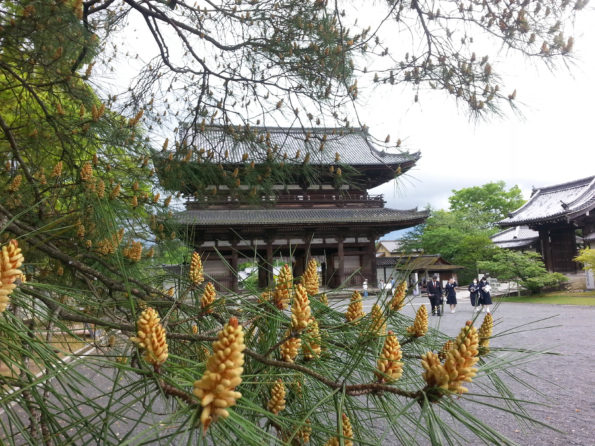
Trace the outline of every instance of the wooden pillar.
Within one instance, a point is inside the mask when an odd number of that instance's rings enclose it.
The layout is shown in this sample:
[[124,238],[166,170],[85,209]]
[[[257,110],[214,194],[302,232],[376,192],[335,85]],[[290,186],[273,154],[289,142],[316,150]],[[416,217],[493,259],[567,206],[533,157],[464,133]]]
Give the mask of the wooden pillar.
[[304,268],[306,267],[310,259],[311,255],[311,247],[314,236],[314,232],[310,232],[306,237],[306,244],[304,256]]
[[338,246],[338,269],[337,273],[338,287],[343,283],[345,279],[344,256],[344,237],[341,236],[337,237],[338,241],[337,248]]
[[294,252],[294,260],[295,258],[293,272],[295,278],[302,276],[305,272],[307,264],[307,255],[308,257],[307,251],[296,250]]
[[375,234],[370,234],[369,238],[368,253],[369,261],[370,275],[368,281],[369,286],[377,287],[377,276],[378,276],[377,272],[376,251],[376,245],[375,247],[376,238]]
[[334,266],[334,258],[332,252],[326,252],[325,257],[326,265],[323,276],[323,283],[328,287],[333,287],[331,282],[334,278],[335,271]]
[[238,276],[238,259],[237,242],[232,240],[231,267],[231,289],[234,293],[239,291]]
[[541,250],[545,266],[548,271],[553,272],[553,263],[551,253],[551,243],[549,231],[546,229],[539,230],[539,234],[541,245]]
[[259,259],[258,262],[258,285],[260,289],[267,287],[267,274],[266,263],[263,259]]
[[272,239],[266,239],[266,276],[267,286],[271,287],[274,285],[273,264],[273,252]]
[[363,253],[360,257],[361,261],[360,260],[361,270],[362,274],[367,281],[369,286],[377,287],[377,280],[375,244],[375,234],[368,234],[368,241],[367,245],[363,249]]

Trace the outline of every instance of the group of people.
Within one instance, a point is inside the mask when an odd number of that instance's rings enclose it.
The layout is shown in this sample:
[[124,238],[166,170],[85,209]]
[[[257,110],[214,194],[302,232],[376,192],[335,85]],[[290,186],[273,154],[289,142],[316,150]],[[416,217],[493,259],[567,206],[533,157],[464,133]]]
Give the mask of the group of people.
[[490,307],[492,304],[491,294],[490,293],[491,289],[488,281],[486,276],[483,276],[479,283],[478,283],[477,279],[473,279],[473,281],[468,287],[470,294],[470,298],[471,304],[474,308],[474,312],[477,311],[482,311],[490,313]]
[[[428,282],[427,287],[428,294],[431,306],[431,311],[433,316],[441,316],[441,311],[443,303],[443,296],[446,295],[446,302],[450,307],[450,312],[454,314],[457,303],[456,292],[457,282],[451,277],[443,288],[438,276],[434,276],[432,281]],[[474,312],[482,310],[489,313],[492,302],[490,292],[490,287],[485,275],[478,283],[478,279],[473,279],[473,281],[469,286],[470,297],[471,303],[474,308]],[[481,310],[479,307],[481,304]]]

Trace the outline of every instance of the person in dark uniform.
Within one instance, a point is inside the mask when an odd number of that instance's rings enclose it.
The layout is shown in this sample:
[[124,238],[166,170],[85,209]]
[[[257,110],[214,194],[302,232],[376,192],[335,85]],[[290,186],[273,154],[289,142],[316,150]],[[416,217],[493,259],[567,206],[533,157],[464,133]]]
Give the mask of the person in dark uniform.
[[441,316],[441,311],[440,307],[442,303],[443,288],[437,276],[434,276],[432,280],[427,285],[428,295],[431,305],[432,315]]
[[479,310],[479,304],[480,306],[479,297],[479,286],[478,281],[475,277],[472,282],[469,286],[468,289],[470,293],[470,298],[471,304],[474,308],[474,312]]
[[492,305],[491,295],[490,292],[491,288],[488,281],[486,276],[483,276],[479,284],[479,291],[482,310],[484,312],[490,313],[490,305]]
[[450,313],[455,313],[455,308],[457,304],[456,292],[455,287],[458,285],[454,278],[450,278],[447,284],[445,285],[446,303],[450,305]]

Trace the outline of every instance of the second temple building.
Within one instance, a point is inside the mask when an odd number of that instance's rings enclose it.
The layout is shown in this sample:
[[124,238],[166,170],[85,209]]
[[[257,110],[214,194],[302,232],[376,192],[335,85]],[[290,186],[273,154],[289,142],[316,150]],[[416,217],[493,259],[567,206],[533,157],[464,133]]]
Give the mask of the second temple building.
[[[167,179],[167,169],[177,177],[178,189],[187,197],[186,210],[175,215],[176,222],[186,229],[189,238],[203,259],[205,271],[220,289],[238,290],[238,265],[248,261],[258,264],[258,282],[260,287],[272,286],[274,261],[281,260],[292,265],[294,276],[301,276],[309,258],[315,257],[320,264],[322,284],[327,287],[360,286],[365,279],[373,287],[376,283],[376,241],[384,234],[423,223],[429,212],[415,209],[401,210],[386,208],[382,195],[371,195],[368,190],[391,180],[410,169],[420,157],[419,153],[391,153],[379,150],[372,145],[368,133],[362,129],[316,128],[245,128],[241,129],[207,126],[186,135],[181,146],[192,147],[182,159],[172,159],[157,166],[164,187],[171,189],[174,183]],[[207,163],[220,173],[215,175],[202,170]]]

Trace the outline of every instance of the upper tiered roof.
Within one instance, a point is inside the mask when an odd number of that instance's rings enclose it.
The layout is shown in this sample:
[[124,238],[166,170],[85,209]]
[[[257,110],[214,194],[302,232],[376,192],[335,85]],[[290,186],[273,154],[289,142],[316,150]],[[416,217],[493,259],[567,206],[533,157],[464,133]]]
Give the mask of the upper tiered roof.
[[420,153],[396,152],[389,152],[376,149],[370,141],[370,136],[366,130],[359,128],[327,128],[245,127],[236,131],[234,127],[206,126],[203,130],[199,130],[186,137],[187,142],[200,149],[204,149],[206,155],[211,150],[215,153],[214,161],[231,164],[255,161],[256,163],[267,158],[270,152],[290,163],[301,164],[309,153],[309,163],[316,165],[335,165],[339,163],[357,166],[407,165],[407,169],[420,158]]
[[498,222],[498,226],[505,227],[523,225],[533,225],[571,220],[595,208],[595,176],[566,183],[536,189],[527,203],[515,211],[509,214],[508,218]]

